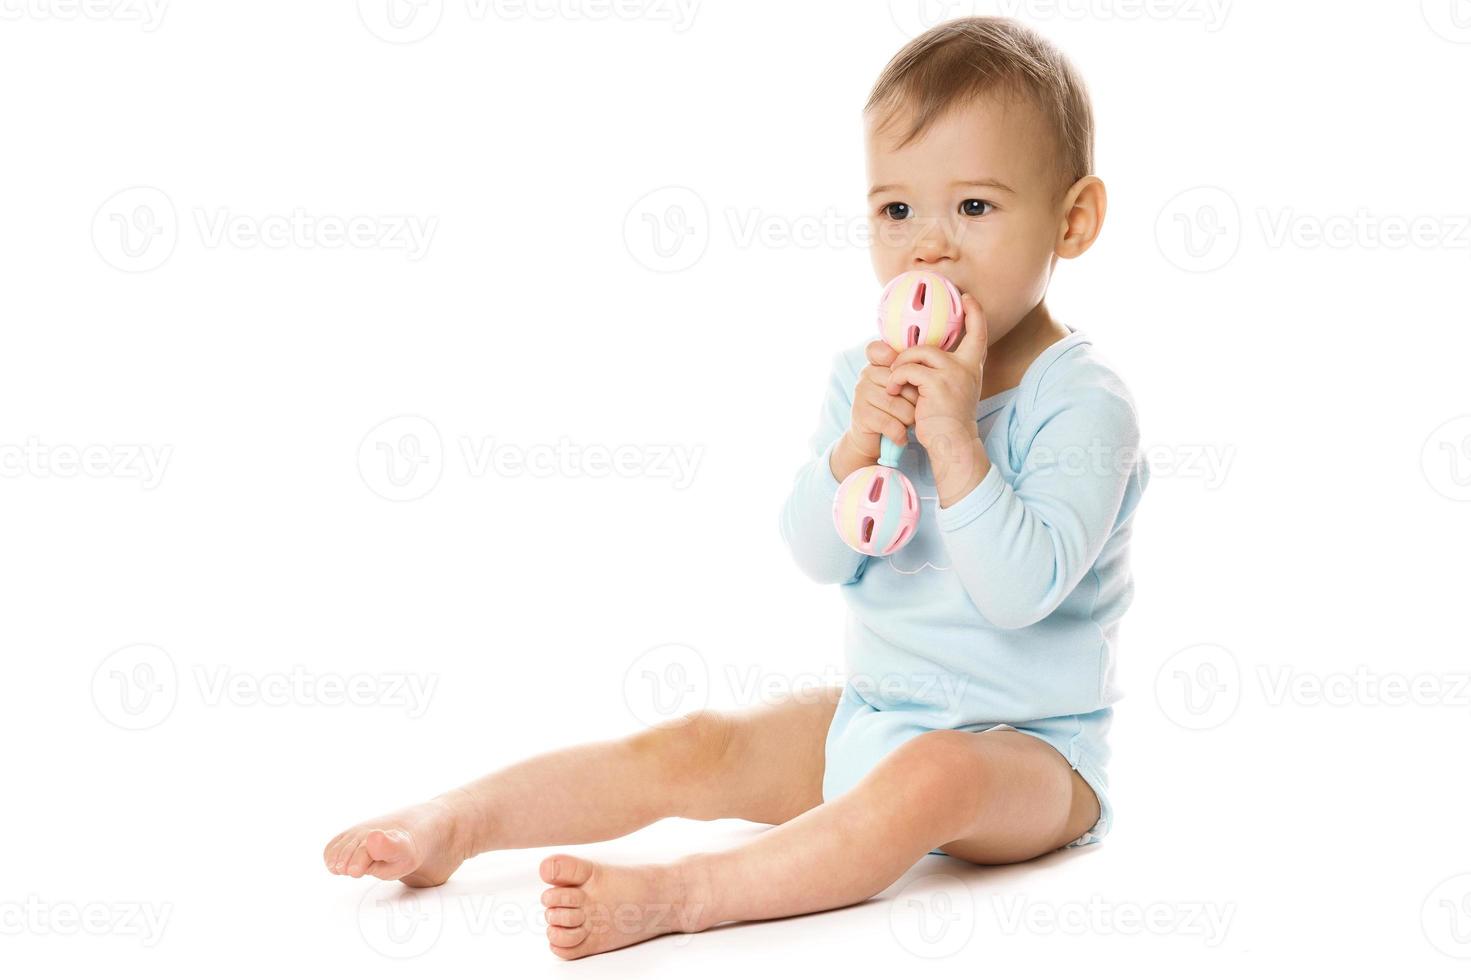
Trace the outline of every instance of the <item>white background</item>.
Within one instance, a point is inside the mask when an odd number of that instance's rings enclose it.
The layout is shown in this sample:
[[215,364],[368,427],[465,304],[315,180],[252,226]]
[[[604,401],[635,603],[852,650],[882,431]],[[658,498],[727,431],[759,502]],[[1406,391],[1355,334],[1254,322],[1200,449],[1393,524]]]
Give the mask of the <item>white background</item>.
[[[1471,80],[1471,4],[1078,0],[1060,3],[529,2],[430,1],[395,29],[383,3],[3,1],[0,416],[0,604],[6,625],[0,707],[6,774],[0,956],[11,975],[230,976],[333,971],[334,975],[735,975],[766,967],[881,973],[1091,975],[1120,963],[1143,975],[1227,976],[1324,964],[1423,977],[1464,975],[1471,946],[1465,554],[1471,544],[1471,402],[1466,287],[1471,265],[1464,95]],[[639,679],[671,655],[692,682],[679,707],[750,705],[762,691],[841,677],[841,597],[804,579],[786,555],[775,518],[812,433],[831,352],[866,339],[878,285],[865,251],[860,109],[883,63],[918,29],[967,13],[1016,13],[1060,43],[1090,82],[1110,211],[1097,247],[1057,271],[1052,309],[1094,339],[1131,385],[1155,468],[1135,533],[1136,600],[1123,625],[1111,785],[1117,823],[1105,844],[998,870],[930,856],[875,900],[840,911],[658,940],[568,967],[544,948],[534,850],[483,855],[442,889],[393,905],[396,888],[326,874],[319,852],[336,830],[546,748],[637,730],[651,709]],[[669,821],[577,853],[647,861],[750,839],[760,824]],[[509,467],[561,442],[570,454],[541,476]],[[585,467],[621,447],[630,470],[595,477]],[[344,681],[367,685],[366,703],[325,703]]]

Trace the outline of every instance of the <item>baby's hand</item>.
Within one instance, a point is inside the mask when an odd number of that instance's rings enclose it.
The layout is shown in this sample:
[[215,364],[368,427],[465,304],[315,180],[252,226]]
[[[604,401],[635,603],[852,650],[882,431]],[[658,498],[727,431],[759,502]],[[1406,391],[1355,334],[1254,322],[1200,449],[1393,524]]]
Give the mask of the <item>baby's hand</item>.
[[973,459],[972,446],[978,440],[974,413],[979,400],[989,342],[987,319],[977,300],[967,294],[962,294],[966,328],[954,352],[946,352],[938,347],[922,345],[909,348],[895,355],[889,369],[886,391],[901,392],[908,385],[919,390],[915,414],[915,437],[926,449],[938,473],[937,455],[951,457],[960,470]]
[[882,435],[886,435],[900,447],[907,443],[907,428],[915,423],[915,408],[918,398],[918,388],[912,384],[901,385],[898,394],[891,395],[886,390],[889,385],[890,366],[898,354],[885,341],[876,340],[869,343],[864,351],[870,363],[860,374],[854,390],[852,415],[847,440],[854,451],[869,461],[877,461],[880,452]]

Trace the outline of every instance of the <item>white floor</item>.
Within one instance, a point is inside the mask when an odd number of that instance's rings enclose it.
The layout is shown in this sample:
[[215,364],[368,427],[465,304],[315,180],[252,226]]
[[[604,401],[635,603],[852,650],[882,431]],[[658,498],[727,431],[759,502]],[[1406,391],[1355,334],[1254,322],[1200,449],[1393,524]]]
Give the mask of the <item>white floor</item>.
[[[1467,878],[1419,882],[1413,854],[1422,847],[1435,860],[1425,841],[1401,843],[1403,863],[1391,862],[1382,843],[1357,839],[1348,825],[1324,834],[1321,844],[1294,840],[1288,820],[1275,848],[1234,848],[1211,826],[1147,829],[1136,821],[1099,846],[1064,850],[1023,865],[982,869],[948,857],[927,856],[885,892],[860,905],[781,920],[727,925],[693,936],[670,936],[578,962],[579,976],[737,976],[770,969],[816,974],[976,976],[999,972],[1043,976],[1126,969],[1148,976],[1236,977],[1259,970],[1269,977],[1336,964],[1363,976],[1465,977],[1465,936],[1452,930],[1448,901],[1465,900]],[[292,907],[286,917],[319,932],[296,947],[300,965],[326,970],[339,963],[361,976],[403,976],[405,959],[424,969],[465,974],[488,968],[503,976],[539,976],[570,968],[547,952],[539,914],[537,863],[551,848],[483,855],[443,888],[427,891],[301,874],[273,900]],[[565,850],[619,861],[657,860],[692,850],[736,845],[766,828],[734,819],[706,824],[675,819],[661,822],[625,839]],[[269,953],[257,965],[270,969]]]
[[[484,747],[485,765],[467,766],[486,727],[471,709],[445,711],[446,725],[375,740],[370,733],[391,723],[367,716],[206,708],[182,699],[171,719],[146,732],[119,732],[86,707],[52,707],[49,722],[20,696],[39,672],[56,669],[40,661],[17,664],[6,698],[34,735],[7,750],[7,793],[4,902],[0,906],[0,954],[6,976],[405,976],[409,975],[533,977],[573,969],[581,976],[731,976],[766,970],[975,977],[1003,970],[1045,976],[1124,969],[1147,976],[1234,977],[1337,966],[1364,976],[1464,977],[1471,946],[1471,863],[1465,842],[1466,782],[1455,764],[1467,720],[1458,710],[1386,713],[1377,725],[1362,712],[1310,711],[1311,737],[1300,736],[1304,717],[1246,703],[1233,721],[1212,731],[1186,732],[1140,709],[1118,728],[1111,778],[1118,819],[1106,842],[1003,868],[978,868],[946,857],[927,856],[884,893],[856,906],[777,921],[725,925],[695,936],[671,936],[569,965],[547,951],[540,917],[538,861],[555,847],[494,853],[475,858],[445,887],[429,890],[331,876],[321,867],[320,849],[341,826],[526,754],[545,741],[526,736]],[[668,819],[621,839],[564,849],[615,861],[662,860],[688,851],[734,846],[768,828],[747,822]],[[578,720],[564,737],[580,739],[607,722]],[[71,752],[58,749],[54,734],[86,735]],[[453,757],[432,757],[429,745],[453,746]]]

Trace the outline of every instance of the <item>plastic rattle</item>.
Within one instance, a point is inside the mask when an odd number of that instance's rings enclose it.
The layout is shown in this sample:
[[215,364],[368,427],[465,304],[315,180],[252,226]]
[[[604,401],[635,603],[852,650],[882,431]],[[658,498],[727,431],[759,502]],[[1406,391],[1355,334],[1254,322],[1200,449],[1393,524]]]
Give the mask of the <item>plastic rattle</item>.
[[[840,485],[834,500],[833,515],[838,534],[852,549],[871,556],[885,556],[898,550],[911,538],[919,517],[918,498],[912,483],[897,467],[903,449],[886,435],[881,435],[878,463],[856,469]],[[948,279],[934,272],[912,271],[897,275],[884,286],[878,305],[879,336],[898,352],[917,345],[933,345],[950,350],[965,321],[959,289]]]

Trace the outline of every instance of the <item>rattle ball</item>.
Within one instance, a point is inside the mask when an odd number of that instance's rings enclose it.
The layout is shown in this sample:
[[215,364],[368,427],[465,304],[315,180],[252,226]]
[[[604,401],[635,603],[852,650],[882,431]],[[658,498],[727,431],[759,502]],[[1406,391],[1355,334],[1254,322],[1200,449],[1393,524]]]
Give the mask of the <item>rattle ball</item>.
[[964,312],[958,288],[948,278],[932,272],[910,271],[894,277],[884,287],[878,306],[878,328],[880,336],[897,351],[920,345],[933,345],[949,351],[964,325]]
[[840,485],[834,501],[833,516],[838,533],[852,549],[871,556],[885,556],[899,549],[909,538],[917,524],[919,513],[917,495],[909,479],[897,469],[881,464],[873,464],[854,470]]

